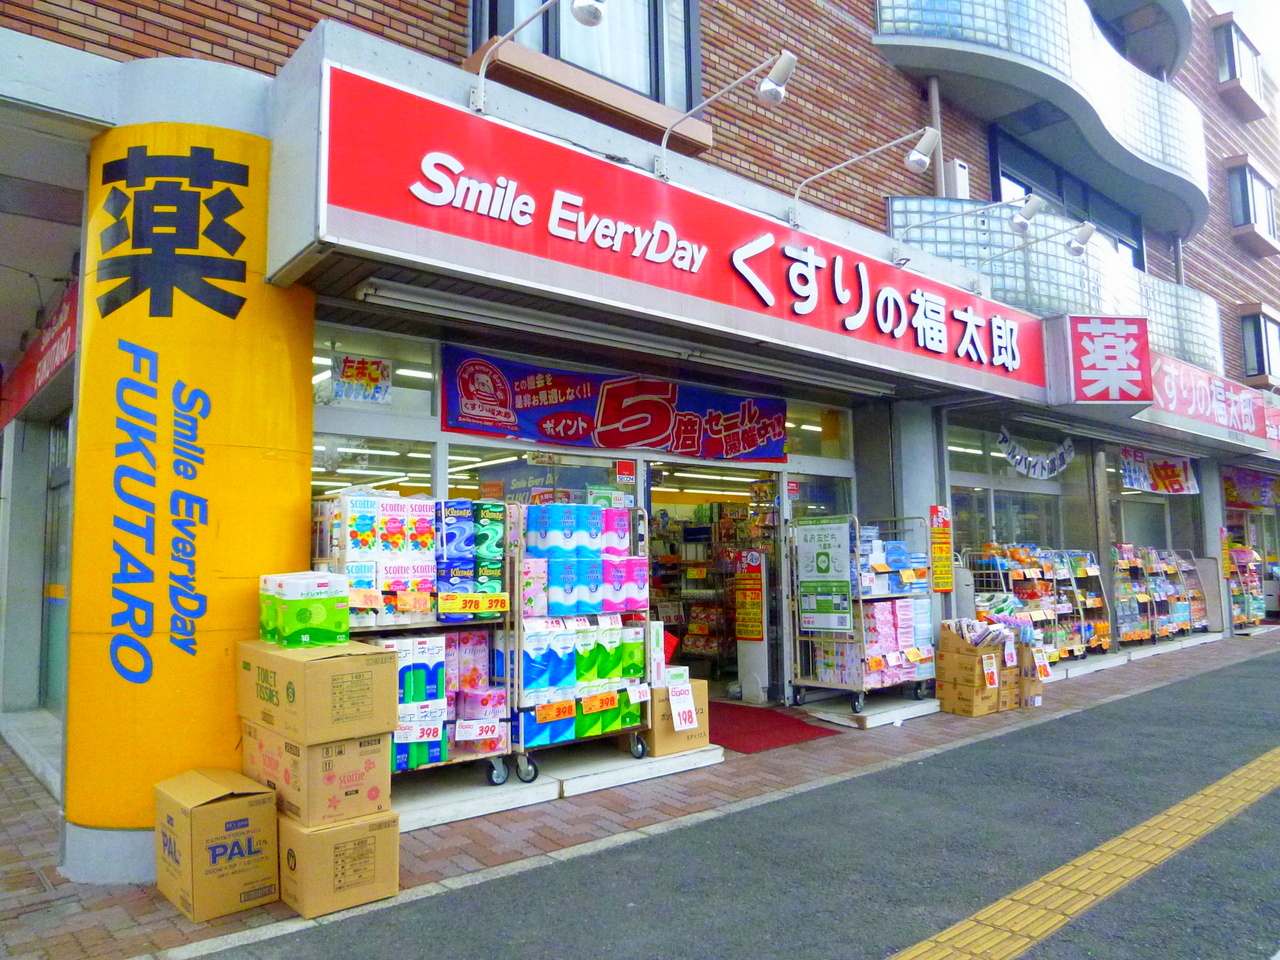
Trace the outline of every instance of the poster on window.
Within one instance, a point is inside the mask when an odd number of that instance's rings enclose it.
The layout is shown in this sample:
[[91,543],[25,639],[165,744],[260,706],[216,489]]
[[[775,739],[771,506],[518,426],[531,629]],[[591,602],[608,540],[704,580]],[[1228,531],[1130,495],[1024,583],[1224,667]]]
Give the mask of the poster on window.
[[447,345],[442,348],[445,390],[441,421],[445,429],[556,444],[607,449],[643,448],[702,458],[777,462],[785,459],[786,401],[722,393],[643,375],[586,373],[518,362]]
[[357,356],[335,356],[332,361],[332,389],[334,398],[384,404],[389,403],[392,374],[389,360]]
[[1164,455],[1135,449],[1123,448],[1121,452],[1121,469],[1123,486],[1128,489],[1161,494],[1199,494],[1199,487],[1189,459]]
[[1236,467],[1224,467],[1221,472],[1221,476],[1225,500],[1228,507],[1234,508],[1273,507],[1280,503],[1280,478],[1250,470]]

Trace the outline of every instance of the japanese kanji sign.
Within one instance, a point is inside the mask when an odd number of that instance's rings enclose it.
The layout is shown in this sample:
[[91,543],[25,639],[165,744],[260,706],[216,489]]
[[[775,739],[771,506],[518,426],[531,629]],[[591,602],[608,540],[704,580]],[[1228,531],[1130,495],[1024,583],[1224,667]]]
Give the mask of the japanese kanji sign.
[[1280,477],[1265,474],[1255,471],[1237,467],[1223,467],[1221,473],[1221,477],[1226,505],[1235,508],[1273,507],[1280,503]]
[[786,406],[783,400],[732,395],[646,376],[584,373],[522,363],[443,345],[444,384],[442,425],[448,429],[561,444],[612,449],[645,448],[698,457],[760,461],[784,460]]
[[1198,494],[1200,490],[1190,460],[1183,457],[1169,456],[1141,450],[1122,448],[1120,452],[1122,481],[1124,488],[1160,494]]
[[1074,458],[1074,443],[1069,437],[1060,442],[1055,449],[1048,454],[1039,455],[1033,454],[1021,443],[1014,439],[1005,427],[1001,427],[997,439],[997,443],[1005,457],[1018,473],[1034,479],[1049,479],[1062,472]]
[[584,298],[623,297],[626,304],[660,310],[679,321],[760,333],[759,340],[791,346],[820,344],[822,354],[1029,397],[1046,384],[1040,320],[744,209],[528,132],[334,66],[328,71],[326,195],[321,198],[321,234],[360,248],[396,249],[402,256],[448,264],[462,272],[476,269],[461,251],[472,250],[487,263],[485,275],[570,290]]
[[1152,378],[1154,391],[1155,409],[1221,428],[1229,433],[1265,441],[1267,437],[1267,416],[1263,399],[1260,393],[1195,366],[1160,354],[1153,354]]
[[[69,642],[69,688],[81,692],[67,702],[66,809],[67,821],[90,828],[149,828],[155,823],[152,784],[193,767],[235,768],[240,727],[235,712],[236,642],[255,637],[256,577],[261,571],[306,569],[312,433],[311,363],[315,298],[305,289],[284,290],[265,283],[270,141],[250,134],[198,125],[158,123],[117,127],[96,137],[90,149],[79,355]],[[163,731],[163,745],[140,751],[135,746],[138,730]]]
[[932,505],[930,509],[929,526],[931,562],[933,577],[932,590],[937,593],[949,593],[954,591],[954,552],[952,528],[951,509],[949,505]]
[[1078,403],[1113,403],[1120,402],[1150,404],[1154,399],[1151,377],[1151,363],[1146,318],[1124,317],[1094,317],[1072,316],[1068,318],[1071,353],[1073,400]]
[[387,404],[391,401],[391,363],[386,360],[360,356],[335,356],[332,361],[332,391],[335,398]]

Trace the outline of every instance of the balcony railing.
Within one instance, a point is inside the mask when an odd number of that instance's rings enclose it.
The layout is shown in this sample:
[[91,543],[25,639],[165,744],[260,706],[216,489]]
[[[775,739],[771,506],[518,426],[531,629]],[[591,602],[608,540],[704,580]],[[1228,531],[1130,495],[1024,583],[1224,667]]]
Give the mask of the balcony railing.
[[[1196,290],[1160,279],[1134,268],[1105,238],[1095,234],[1083,258],[1070,257],[1061,240],[1051,240],[999,258],[981,268],[983,275],[991,279],[991,297],[1035,315],[1090,314],[1148,317],[1152,349],[1218,373],[1223,372],[1219,309],[1214,299]],[[902,238],[902,243],[975,268],[982,260],[1031,240],[1074,225],[1075,220],[1045,212],[1039,213],[1025,238],[1010,228],[1007,210],[999,210],[913,229]],[[889,230],[897,238],[908,225],[979,207],[981,202],[925,197],[889,197]]]
[[[1203,121],[1193,102],[1177,90],[1138,69],[1118,54],[1099,29],[1085,0],[878,0],[878,42],[890,60],[906,69],[961,74],[1012,87],[1057,106],[1080,127],[1099,157],[1119,169],[1127,164],[1117,153],[1117,145],[1137,160],[1157,165],[1160,173],[1172,173],[1200,192],[1189,196],[1201,217],[1207,208],[1208,182]],[[1130,162],[1125,174],[1142,179],[1142,172]],[[956,54],[978,55],[977,61]],[[1100,123],[1105,137],[1094,131]]]

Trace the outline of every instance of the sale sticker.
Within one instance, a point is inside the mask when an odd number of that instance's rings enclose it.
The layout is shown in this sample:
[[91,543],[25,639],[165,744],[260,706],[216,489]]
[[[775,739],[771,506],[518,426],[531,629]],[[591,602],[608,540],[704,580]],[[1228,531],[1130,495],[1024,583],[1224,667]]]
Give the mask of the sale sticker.
[[584,715],[597,713],[616,708],[618,704],[618,696],[617,691],[610,691],[583,698],[582,703],[582,711]]
[[369,589],[350,589],[348,598],[349,607],[353,608],[370,609],[382,606],[382,595],[379,590]]
[[398,591],[396,599],[396,609],[401,612],[422,612],[427,613],[433,611],[433,595],[429,593],[424,593],[413,591]]
[[887,662],[890,667],[901,667],[903,664],[903,654],[894,650],[886,655]]
[[569,628],[575,632],[579,632],[591,630],[593,626],[589,618],[585,616],[574,616],[576,617],[566,618]]
[[873,672],[882,671],[886,665],[886,661],[884,656],[876,655],[867,659],[867,670]]
[[698,727],[696,708],[691,685],[687,684],[673,684],[668,687],[668,698],[672,709],[673,727],[677,732]]
[[1016,649],[1015,641],[1011,639],[1005,641],[1003,651],[1004,663],[1006,667],[1012,667],[1017,666],[1018,659]]
[[637,705],[649,701],[651,696],[651,690],[649,685],[644,683],[630,685],[626,690],[630,704]]
[[691,567],[686,572],[688,579],[707,579],[709,571],[707,567]]
[[564,700],[536,707],[535,718],[538,723],[547,723],[574,717],[575,713],[575,700]]
[[1051,670],[1047,655],[1043,649],[1035,648],[1033,651],[1033,658],[1036,669],[1037,675],[1040,679],[1051,679]]
[[455,725],[454,739],[458,741],[471,740],[494,739],[499,737],[501,728],[500,721],[493,719],[484,719],[482,720],[458,720]]
[[986,654],[982,656],[983,671],[985,684],[987,688],[997,688],[999,679],[997,660],[996,654]]
[[925,658],[918,648],[910,647],[904,653],[905,657],[912,663],[919,663]]
[[440,613],[458,614],[463,613],[497,613],[506,612],[509,608],[509,593],[487,593],[483,594],[467,593],[440,593],[438,607]]
[[911,583],[916,582],[918,578],[915,569],[904,569],[900,571],[900,578],[903,583]]

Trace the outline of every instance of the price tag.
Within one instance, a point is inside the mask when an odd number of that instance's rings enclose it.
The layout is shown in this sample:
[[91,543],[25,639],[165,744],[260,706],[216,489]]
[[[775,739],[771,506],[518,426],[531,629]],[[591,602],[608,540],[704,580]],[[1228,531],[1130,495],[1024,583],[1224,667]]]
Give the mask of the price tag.
[[597,616],[597,620],[600,627],[609,628],[620,628],[622,625],[622,619],[621,615],[615,614],[605,614]]
[[587,616],[576,616],[567,619],[567,623],[570,629],[576,632],[581,632],[590,630],[594,627]]
[[455,726],[454,737],[456,741],[491,739],[499,738],[500,732],[500,721],[493,719],[486,719],[482,720],[458,720]]
[[546,723],[575,717],[575,702],[571,700],[565,700],[536,707],[535,716],[538,723]]
[[584,715],[593,714],[618,707],[618,695],[616,690],[582,698],[582,711]]
[[651,690],[648,684],[642,683],[632,685],[627,688],[627,692],[630,704],[637,705],[649,701],[651,696]]
[[695,704],[692,689],[689,684],[675,684],[668,687],[668,697],[672,710],[673,726],[675,730],[680,731],[697,728],[698,724]]
[[877,573],[888,573],[892,571],[892,568],[886,564],[878,563],[871,565],[871,570]]
[[349,593],[348,601],[349,607],[365,609],[374,608],[382,606],[382,595],[380,591],[372,589],[351,589]]
[[998,671],[997,658],[996,654],[984,654],[982,657],[984,680],[987,688],[997,688],[999,677]]
[[429,593],[398,591],[396,606],[398,611],[403,612],[409,611],[414,612],[431,612],[433,608],[433,596]]
[[904,653],[906,659],[912,663],[919,663],[924,659],[923,655],[919,649],[914,647],[907,649]]
[[438,608],[440,613],[495,613],[506,612],[509,608],[509,594],[503,593],[470,594],[466,593],[440,593],[438,600]]
[[1100,575],[1100,568],[1096,566],[1087,566],[1085,570],[1086,575],[1095,577]]
[[708,569],[705,567],[691,567],[686,572],[688,579],[695,580],[707,579],[708,575]]
[[1017,666],[1018,659],[1015,642],[1012,640],[1006,640],[1003,649],[1003,659],[1006,667],[1012,667]]
[[1010,571],[1011,579],[1017,580],[1026,578],[1026,571],[1022,569],[1014,569]]
[[915,569],[904,569],[900,571],[900,578],[903,583],[911,583],[916,582],[918,578]]
[[867,659],[867,670],[873,672],[880,671],[884,669],[886,665],[886,659],[882,656],[873,656]]
[[894,651],[887,654],[886,659],[889,666],[897,668],[903,666],[903,657],[902,653]]
[[1041,570],[1037,568],[1028,568],[1025,572],[1025,576],[1030,579],[1037,579],[1041,578]]
[[1047,656],[1044,650],[1036,647],[1033,651],[1033,658],[1036,669],[1037,675],[1040,679],[1051,679],[1051,670]]

